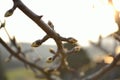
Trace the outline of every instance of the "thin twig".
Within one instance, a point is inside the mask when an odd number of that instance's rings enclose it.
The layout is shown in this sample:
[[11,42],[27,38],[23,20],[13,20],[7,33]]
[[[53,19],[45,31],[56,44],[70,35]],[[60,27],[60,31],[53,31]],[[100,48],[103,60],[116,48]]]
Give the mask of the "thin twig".
[[10,53],[12,55],[22,62],[29,65],[30,66],[35,68],[39,70],[37,71],[40,71],[45,75],[47,79],[52,80],[48,73],[45,72],[44,69],[36,65],[35,64],[28,61],[24,58],[20,56],[9,47],[0,37],[0,42]]

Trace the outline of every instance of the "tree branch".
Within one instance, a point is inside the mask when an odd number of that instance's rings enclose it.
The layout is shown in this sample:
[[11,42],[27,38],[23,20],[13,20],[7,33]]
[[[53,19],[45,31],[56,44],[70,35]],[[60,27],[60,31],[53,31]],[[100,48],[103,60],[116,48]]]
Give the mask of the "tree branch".
[[8,53],[9,51],[11,55],[12,55],[19,60],[24,63],[38,70],[39,71],[41,71],[44,75],[45,76],[47,77],[45,78],[52,80],[50,76],[47,72],[44,71],[44,69],[36,65],[35,64],[28,61],[24,58],[19,55],[10,48],[0,37],[0,42],[8,51]]
[[40,20],[40,16],[39,16],[33,12],[27,7],[19,0],[13,0],[15,6],[16,3],[17,5],[17,6],[22,12],[23,10],[24,15],[25,14],[31,19],[42,29],[47,33],[47,35],[54,39],[58,47],[58,49],[62,50],[63,48],[61,40],[59,39],[59,35],[57,34],[56,33],[53,29],[48,26],[41,18]]
[[[62,37],[57,33],[56,33],[54,29],[54,26],[50,21],[47,25],[41,18],[43,17],[36,14],[32,11],[25,5],[24,4],[21,0],[13,0],[14,4],[12,8],[13,9],[8,10],[6,14],[5,13],[5,17],[7,17],[11,16],[16,8],[18,8],[26,15],[36,23],[42,30],[46,32],[46,34],[43,38],[42,40],[38,40],[33,43],[32,46],[33,46],[37,47],[42,44],[42,43],[50,38],[53,38],[55,40],[57,47],[58,48],[56,52],[52,50],[50,51],[54,54],[53,58],[49,58],[50,60],[54,59],[53,60],[58,56],[59,56],[63,59],[61,59],[61,63],[59,67],[57,68],[60,69],[63,67],[64,68],[68,68],[69,70],[69,67],[66,60],[68,54],[75,53],[73,52],[77,52],[81,49],[80,48],[77,44],[77,47],[75,47],[68,51],[65,51],[64,47],[62,43],[62,41],[65,41],[69,43],[74,44],[78,41],[77,40],[71,37],[70,38],[66,38]],[[45,75],[47,79],[52,80],[51,75],[51,74],[47,72],[42,68],[38,66],[34,63],[32,63],[28,61],[27,60],[27,59],[22,56],[21,56],[15,52],[0,38],[0,42],[10,53],[12,55],[24,63],[40,71]],[[111,64],[107,65],[101,69],[97,72],[81,80],[96,80],[102,76],[104,74],[110,70],[114,67],[115,67],[120,58],[120,54],[119,54],[115,56],[113,62]],[[36,45],[37,43],[37,46]],[[36,61],[37,63],[37,60]]]
[[87,77],[86,77],[83,79],[81,80],[97,80],[106,73],[112,69],[117,65],[117,63],[120,59],[120,52],[119,54],[115,56],[113,62],[112,63],[105,66],[95,73],[94,73],[91,75]]

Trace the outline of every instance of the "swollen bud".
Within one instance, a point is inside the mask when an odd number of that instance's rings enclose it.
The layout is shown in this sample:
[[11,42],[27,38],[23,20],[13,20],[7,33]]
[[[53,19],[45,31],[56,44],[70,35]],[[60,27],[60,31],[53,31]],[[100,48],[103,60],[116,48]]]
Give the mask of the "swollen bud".
[[77,40],[73,38],[68,38],[68,42],[74,44],[78,41]]
[[51,48],[50,47],[49,51],[54,54],[55,54],[55,51]]
[[37,47],[41,45],[41,41],[39,40],[35,40],[37,41],[33,42],[31,46],[33,47]]
[[77,52],[81,51],[80,50],[80,46],[76,46],[75,48],[74,46],[74,51]]
[[49,63],[53,62],[53,58],[51,57],[49,57],[46,62]]
[[8,17],[12,15],[14,10],[12,9],[8,10],[5,14],[4,17]]
[[53,29],[54,29],[54,26],[52,22],[50,21],[48,21],[48,25]]

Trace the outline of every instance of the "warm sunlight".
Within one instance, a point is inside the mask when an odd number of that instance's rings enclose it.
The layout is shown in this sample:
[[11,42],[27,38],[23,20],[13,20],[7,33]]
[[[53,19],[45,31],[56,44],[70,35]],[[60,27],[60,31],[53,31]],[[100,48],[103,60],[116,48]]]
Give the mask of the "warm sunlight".
[[[95,5],[94,3],[94,9],[93,10],[94,14],[93,18],[96,18],[94,22],[95,22],[94,25],[98,24],[96,25],[98,26],[97,29],[95,30],[99,30],[95,32],[99,32],[97,33],[101,35],[104,37],[112,33],[112,32],[117,30],[117,24],[115,24],[114,17],[115,12],[114,11],[113,7],[110,5],[101,3],[100,5],[100,3],[96,3]],[[99,29],[98,27],[105,27],[101,29],[102,28]],[[98,20],[98,23],[96,23],[96,20]]]
[[109,64],[113,61],[113,57],[109,56],[105,56],[104,58],[104,62],[108,64]]
[[120,0],[113,0],[113,4],[116,10],[117,9],[119,12],[120,10]]
[[115,50],[115,53],[118,54],[120,53],[120,46],[117,46]]
[[[73,37],[77,39],[82,46],[87,46],[88,44],[88,40],[97,41],[99,36],[100,35],[102,35],[104,37],[105,37],[113,32],[117,31],[117,25],[114,20],[114,8],[108,4],[107,0],[89,0],[91,1],[85,0],[58,0],[60,1],[52,0],[41,0],[37,1],[31,0],[31,2],[30,2],[27,0],[23,0],[24,3],[37,14],[44,15],[42,19],[47,23],[48,20],[51,20],[55,26],[55,30],[62,36],[67,37]],[[28,18],[19,10],[17,9],[13,15],[9,18],[6,19],[6,27],[11,36],[16,36],[17,40],[20,42],[30,42],[30,43],[38,39],[41,39],[45,34],[39,27]],[[4,17],[3,19],[4,14],[8,9],[12,7],[12,1],[8,0],[1,0],[0,3],[1,7],[0,9],[1,11],[0,16],[0,20],[4,21]],[[7,37],[4,31],[2,31],[3,29],[0,32],[0,36],[6,40],[8,41]],[[53,41],[50,40],[45,43],[46,44],[54,44]],[[114,2],[115,6],[116,5],[118,4]],[[44,6],[47,4],[49,6]],[[39,2],[42,1],[42,4]],[[117,1],[119,0],[115,0]],[[117,5],[116,7],[118,7]]]

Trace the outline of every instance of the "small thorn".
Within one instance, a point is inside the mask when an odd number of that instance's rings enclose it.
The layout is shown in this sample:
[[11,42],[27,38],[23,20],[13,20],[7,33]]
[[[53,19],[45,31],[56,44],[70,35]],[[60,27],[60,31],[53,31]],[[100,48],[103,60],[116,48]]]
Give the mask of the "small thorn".
[[40,19],[44,16],[42,15],[40,15],[39,18]]

